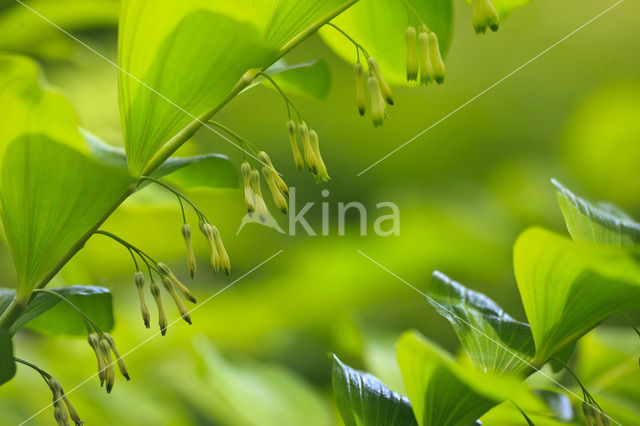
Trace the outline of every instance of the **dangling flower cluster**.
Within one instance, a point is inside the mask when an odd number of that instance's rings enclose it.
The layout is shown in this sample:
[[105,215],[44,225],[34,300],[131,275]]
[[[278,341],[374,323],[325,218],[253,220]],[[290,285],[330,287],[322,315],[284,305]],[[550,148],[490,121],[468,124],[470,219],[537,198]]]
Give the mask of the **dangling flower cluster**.
[[[107,394],[112,391],[115,381],[115,370],[113,364],[116,363],[121,374],[128,382],[130,378],[127,367],[119,353],[111,335],[98,330],[90,333],[88,337],[88,342],[96,356],[98,364],[98,374],[101,385],[106,388]],[[115,355],[115,362],[110,354]]]
[[34,364],[18,358],[14,358],[15,361],[31,368],[39,373],[49,388],[53,396],[52,403],[54,410],[54,417],[58,426],[69,426],[69,421],[72,420],[75,426],[79,426],[84,423],[80,418],[77,412],[70,402],[60,383],[52,376]]
[[[433,82],[441,84],[445,81],[446,69],[441,54],[437,35],[433,32],[429,31],[425,25],[421,25],[417,38],[417,48],[416,50],[416,29],[413,27],[409,27],[405,30],[407,49],[407,60],[406,73],[408,81],[417,81],[419,72],[420,85],[425,86]],[[420,53],[418,61],[417,49]]]
[[[260,173],[255,168],[254,170],[246,160],[241,166],[243,176],[245,199],[245,203],[249,216],[256,212],[261,223],[266,223],[268,216],[268,210],[262,194],[260,179]],[[266,182],[272,196],[273,201],[277,208],[284,214],[288,214],[288,205],[287,201],[289,193],[289,189],[287,184],[277,172],[270,158],[266,152],[260,151],[257,158],[263,164],[262,169],[262,174]]]
[[476,33],[476,34],[485,33],[488,26],[493,32],[497,31],[499,27],[500,19],[492,0],[472,0],[472,24]]

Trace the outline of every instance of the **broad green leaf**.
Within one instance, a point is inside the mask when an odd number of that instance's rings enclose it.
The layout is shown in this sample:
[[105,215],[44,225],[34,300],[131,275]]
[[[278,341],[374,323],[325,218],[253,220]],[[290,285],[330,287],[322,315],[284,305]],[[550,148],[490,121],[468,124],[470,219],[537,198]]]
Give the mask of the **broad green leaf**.
[[81,151],[85,149],[82,139],[77,131],[78,120],[67,100],[54,89],[42,81],[37,63],[31,59],[18,55],[0,54],[0,104],[3,108],[0,118],[0,159],[8,146],[14,139],[25,133],[36,133],[48,136]]
[[516,321],[507,314],[493,301],[483,294],[468,289],[436,270],[426,293],[430,296],[429,301],[436,310],[451,323],[463,347],[475,366],[482,371],[500,373],[518,373],[530,369],[529,365],[535,354],[535,348],[530,328],[528,324]]
[[633,246],[640,243],[640,225],[624,212],[609,204],[603,203],[594,203],[576,195],[556,180],[551,180],[555,187],[559,204],[569,232],[574,240],[581,241],[597,245],[618,246]]
[[514,399],[524,394],[526,388],[517,377],[499,376],[478,371],[469,366],[460,365],[447,353],[415,332],[407,332],[398,341],[398,362],[415,416],[420,426],[468,426],[494,406],[505,400]]
[[194,0],[179,2],[164,0],[151,3],[140,0],[128,0],[123,3],[120,22],[119,47],[119,62],[124,71],[119,73],[120,107],[129,168],[135,176],[140,175],[152,158],[168,140],[199,116],[224,102],[245,72],[251,69],[266,69],[290,48],[354,1],[335,0],[316,2],[311,0],[218,2]]
[[[206,187],[213,188],[233,188],[237,187],[238,174],[233,165],[226,156],[219,154],[205,154],[189,157],[176,157],[168,159],[151,175],[155,178],[165,178],[168,182],[184,188]],[[82,129],[82,132],[90,152],[95,159],[105,164],[122,168],[123,170],[127,170],[126,154],[124,150],[108,145],[94,135]]]
[[225,359],[209,341],[201,337],[193,343],[204,367],[202,392],[194,392],[187,382],[175,384],[184,387],[184,392],[188,400],[213,417],[216,424],[235,426],[259,425],[264,426],[328,426],[334,424],[330,410],[323,397],[301,378],[289,370],[278,365],[235,357],[232,361]]
[[[283,58],[265,70],[284,92],[292,94],[311,97],[322,100],[326,99],[330,90],[331,80],[330,70],[325,60],[321,59],[303,63],[293,64],[288,64]],[[266,87],[273,86],[268,82],[263,82]],[[257,77],[256,81],[262,81],[261,77]]]
[[[79,313],[60,298],[48,293],[37,293],[32,297],[27,309],[23,312],[9,330],[13,334],[25,326],[31,329],[52,334],[73,335],[83,336],[87,334],[87,329],[84,320]],[[114,323],[112,307],[112,296],[109,290],[102,287],[76,285],[65,287],[48,289],[66,298],[86,314],[104,331],[110,331],[113,327]],[[0,289],[0,311],[4,309],[13,299],[15,295],[15,290],[9,289]]]
[[520,235],[514,246],[514,270],[519,290],[536,345],[535,363],[540,364],[545,362],[556,353],[572,343],[603,320],[622,309],[640,306],[640,268],[631,255],[618,249],[599,249],[578,244],[566,238],[539,228],[531,228]]
[[[501,19],[503,19],[514,10],[515,10],[528,4],[532,1],[530,0],[492,0],[493,3]],[[471,4],[471,0],[464,0],[468,3]]]
[[61,262],[77,251],[92,232],[124,198],[134,181],[128,173],[120,168],[105,165],[92,160],[63,144],[43,135],[23,135],[11,143],[4,155],[0,179],[0,199],[2,207],[2,217],[8,244],[17,273],[18,286],[17,297],[27,299],[34,287],[45,284],[61,266]]
[[344,422],[346,426],[408,426],[417,424],[408,399],[390,390],[378,379],[370,374],[357,371],[343,363],[334,354],[333,359],[332,377],[334,397]]
[[[451,40],[453,17],[451,0],[360,0],[357,4],[331,21],[365,48],[369,54],[377,60],[386,79],[397,84],[406,84],[406,53],[405,30],[409,25],[418,26],[423,22],[438,35],[441,51],[444,58]],[[326,27],[319,31],[324,40],[342,57],[349,63],[356,62],[356,51],[354,45],[333,28]]]
[[16,371],[16,367],[13,355],[13,347],[11,335],[5,331],[0,331],[0,385],[4,384],[14,376]]
[[109,27],[115,27],[117,23],[119,4],[118,0],[29,0],[26,4],[35,11],[28,9],[14,0],[9,0],[9,6],[0,12],[0,50],[40,56],[47,59],[67,59],[73,49],[79,46],[76,42],[50,23],[43,19],[38,13],[67,31],[72,32]]

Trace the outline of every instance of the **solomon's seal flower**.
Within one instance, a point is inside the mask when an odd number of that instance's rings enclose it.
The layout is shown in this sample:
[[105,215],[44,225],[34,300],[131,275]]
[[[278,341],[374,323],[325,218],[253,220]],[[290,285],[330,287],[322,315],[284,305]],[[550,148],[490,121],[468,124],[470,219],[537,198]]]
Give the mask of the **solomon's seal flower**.
[[361,116],[364,116],[366,109],[365,87],[364,76],[364,67],[359,61],[354,65],[354,69],[356,84],[356,103],[358,111]]
[[208,242],[210,247],[211,257],[211,264],[216,275],[220,267],[220,256],[217,250],[214,237],[212,228],[210,224],[200,220],[200,229],[203,234],[206,238]]
[[166,276],[162,276],[161,281],[165,290],[169,293],[173,300],[181,316],[187,323],[191,325],[192,321],[188,310],[184,304],[175,290],[174,285],[170,279]]
[[230,275],[230,260],[222,241],[221,236],[216,226],[211,226],[213,235],[217,250],[220,256],[220,263],[223,270],[225,271],[226,275]]
[[137,288],[143,321],[146,328],[150,328],[150,314],[145,300],[144,293],[144,288],[145,282],[144,275],[141,271],[137,271],[134,276],[135,284]]
[[472,23],[476,34],[485,33],[488,26],[494,32],[498,30],[500,19],[492,0],[472,0]]
[[308,168],[314,175],[317,174],[317,165],[310,142],[307,124],[303,121],[298,127],[301,137],[303,145],[304,159],[306,164]]
[[417,36],[415,28],[410,26],[405,31],[406,47],[407,51],[406,66],[406,75],[407,81],[417,81],[418,73],[418,64],[416,46],[416,38]]
[[186,299],[193,303],[197,303],[196,299],[187,287],[183,285],[173,273],[168,266],[163,263],[159,262],[155,265],[162,276],[167,278],[182,292]]
[[[291,146],[293,157],[297,168],[300,173],[304,170],[304,164],[302,156],[298,147],[296,135],[296,125],[293,120],[288,120],[286,123],[287,130]],[[245,189],[246,187],[246,180],[245,182]]]
[[185,241],[187,252],[187,260],[188,266],[192,280],[195,276],[196,268],[196,261],[191,240],[191,230],[190,225],[186,223],[182,225],[181,230],[183,237]]
[[444,82],[446,71],[444,63],[442,59],[437,36],[433,31],[428,36],[429,54],[433,78],[438,84],[442,84]]
[[125,363],[118,351],[114,340],[109,333],[103,333],[103,337],[108,343],[111,350],[115,355],[119,370],[122,376],[128,381],[131,380]]
[[330,178],[328,174],[326,166],[323,160],[320,152],[319,143],[319,139],[317,134],[315,130],[310,130],[309,135],[311,145],[313,150],[314,156],[316,159],[318,167],[318,172],[316,177],[316,181],[328,181]]
[[251,190],[250,175],[251,171],[251,167],[248,162],[244,161],[241,165],[241,173],[243,178],[244,196],[245,204],[248,214],[252,214],[255,210],[253,199],[253,194]]
[[252,170],[250,175],[252,188],[255,197],[256,211],[261,222],[266,224],[267,214],[267,210],[266,205],[263,198],[260,185],[260,176],[258,170]]
[[370,72],[375,76],[379,83],[380,91],[382,95],[386,101],[389,105],[393,105],[394,103],[391,89],[385,80],[380,70],[379,66],[377,62],[373,57],[369,57],[367,60],[369,67]]
[[159,286],[152,280],[150,284],[150,290],[155,301],[157,307],[159,320],[158,321],[162,336],[166,335],[166,329],[168,324],[166,314],[163,305]]
[[274,176],[276,173],[270,168],[265,165],[262,169],[262,173],[265,180],[266,181],[272,195],[272,198],[277,208],[284,214],[288,214],[288,209],[287,202],[285,198],[276,185]]
[[422,30],[418,36],[418,41],[420,52],[420,84],[424,86],[428,85],[432,81],[433,77],[433,73],[429,49],[429,37],[427,33]]
[[370,76],[367,81],[367,84],[370,98],[371,106],[371,115],[372,121],[375,127],[378,127],[382,125],[386,115],[386,109],[384,101],[380,89],[378,79],[374,76]]

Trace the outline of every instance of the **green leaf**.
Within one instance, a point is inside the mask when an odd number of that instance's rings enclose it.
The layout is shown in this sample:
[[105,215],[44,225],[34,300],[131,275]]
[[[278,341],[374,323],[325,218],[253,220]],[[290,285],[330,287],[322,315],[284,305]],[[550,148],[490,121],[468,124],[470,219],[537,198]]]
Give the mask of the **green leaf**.
[[[84,320],[80,314],[60,298],[48,293],[36,293],[32,298],[26,309],[18,318],[9,331],[14,335],[19,329],[25,326],[31,329],[51,334],[72,335],[82,336],[87,334],[87,329]],[[102,287],[75,285],[72,286],[48,289],[66,298],[89,317],[104,331],[109,331],[113,328],[114,322],[112,306],[112,296],[109,290]],[[15,296],[15,290],[9,289],[0,289],[0,311],[4,310]]]
[[574,416],[572,405],[568,397],[561,393],[543,389],[534,391],[544,402],[554,415],[554,418],[563,422],[569,422],[573,420]]
[[484,373],[455,362],[448,353],[415,332],[407,332],[398,341],[398,362],[413,410],[420,426],[468,426],[501,401],[513,399],[523,395],[526,388],[518,378]]
[[520,235],[514,246],[514,270],[518,286],[536,346],[535,363],[539,365],[545,362],[556,353],[571,344],[602,321],[620,310],[640,306],[640,267],[629,253],[616,249],[600,249],[577,244],[566,238],[539,228],[531,228]]
[[[9,1],[10,5],[0,15],[0,50],[18,52],[41,57],[52,60],[68,59],[72,49],[77,48],[78,43],[32,11],[15,1]],[[72,32],[108,27],[115,27],[117,23],[119,4],[118,0],[29,0],[28,6],[49,20],[67,31]]]
[[[219,154],[204,154],[190,157],[178,157],[167,159],[151,176],[155,178],[161,178],[165,177],[167,181],[183,188],[205,187],[212,188],[237,188],[238,174],[233,165],[226,156]],[[126,154],[124,150],[108,145],[97,137],[85,130],[81,129],[90,152],[94,158],[104,164],[119,167],[123,170],[127,170]]]
[[42,81],[37,63],[31,59],[18,55],[0,54],[0,103],[3,107],[3,112],[0,116],[0,159],[10,143],[24,133],[35,133],[45,135],[81,151],[85,149],[82,139],[77,131],[78,120],[68,101],[54,89]]
[[556,188],[557,198],[569,232],[574,240],[581,241],[597,245],[618,246],[633,246],[640,243],[640,225],[624,212],[609,203],[593,203],[574,194],[570,190],[554,179],[552,182]]
[[[264,426],[328,426],[334,423],[330,412],[323,396],[318,394],[311,385],[291,371],[276,364],[261,362],[239,357],[229,360],[225,359],[209,341],[201,337],[194,342],[194,346],[204,365],[203,384],[199,392],[195,392],[189,381],[176,380],[176,385],[183,387],[186,398],[204,412],[209,413],[215,419],[214,423],[232,426],[259,425]],[[186,372],[192,372],[192,365],[186,365]]]
[[125,170],[96,162],[84,156],[71,148],[43,135],[23,135],[10,144],[4,155],[0,180],[0,200],[2,204],[2,218],[9,247],[17,273],[19,298],[26,300],[36,286],[45,285],[61,266],[61,262],[75,253],[94,230],[123,199],[123,195],[127,194],[134,180]]
[[463,347],[475,366],[483,371],[501,373],[519,373],[530,368],[529,364],[535,355],[535,348],[530,328],[528,324],[516,321],[507,314],[493,301],[484,295],[468,289],[436,270],[426,293],[431,297],[429,301],[438,313],[450,321]]
[[[361,0],[332,21],[366,49],[368,53],[377,60],[386,79],[397,84],[406,84],[406,53],[405,30],[410,25],[417,26],[421,23],[413,12],[417,13],[422,21],[438,36],[441,51],[444,57],[451,42],[453,18],[451,0],[406,0],[407,6],[403,0]],[[342,35],[333,28],[326,27],[320,33],[329,46],[349,63],[356,62],[355,47]]]
[[128,0],[123,3],[120,23],[119,44],[119,62],[124,71],[119,73],[120,107],[129,168],[135,176],[140,175],[156,153],[175,135],[198,117],[222,105],[244,86],[236,86],[245,72],[251,69],[265,69],[292,47],[354,1],[331,0],[318,3],[312,0],[296,1],[244,1],[236,3],[218,2],[178,2],[164,0],[151,3],[139,0]]
[[0,385],[1,385],[9,381],[15,375],[16,369],[13,353],[13,347],[11,335],[5,331],[0,331]]
[[[331,81],[331,77],[330,70],[325,60],[321,59],[297,64],[289,64],[283,59],[281,59],[264,71],[266,72],[278,85],[284,92],[296,95],[305,96],[323,100],[327,97],[330,89]],[[266,87],[273,87],[269,82],[264,82],[264,78],[258,77],[256,80],[256,84],[263,82]]]
[[344,422],[346,426],[408,426],[417,424],[408,399],[390,390],[378,379],[370,374],[357,371],[343,363],[334,354],[333,359],[333,369],[332,377],[334,397]]

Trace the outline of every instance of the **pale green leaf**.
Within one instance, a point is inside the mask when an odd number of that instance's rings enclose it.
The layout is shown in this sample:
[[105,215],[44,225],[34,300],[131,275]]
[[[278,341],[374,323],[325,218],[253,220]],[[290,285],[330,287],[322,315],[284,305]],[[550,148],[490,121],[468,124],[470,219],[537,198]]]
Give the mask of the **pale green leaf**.
[[535,354],[535,349],[533,339],[529,325],[515,320],[508,315],[493,301],[484,295],[468,289],[439,272],[435,272],[426,293],[431,297],[429,301],[436,310],[451,323],[463,347],[475,366],[483,371],[501,373],[518,373],[530,369],[530,364]]
[[[443,58],[451,42],[453,17],[451,0],[370,0],[360,0],[359,2],[331,21],[365,48],[369,54],[377,60],[386,79],[397,84],[406,84],[406,53],[405,30],[410,25],[417,27],[423,22],[437,34]],[[356,63],[356,51],[353,44],[333,28],[325,27],[319,32],[328,45],[349,63]]]
[[40,135],[23,135],[10,144],[4,155],[0,180],[0,197],[3,223],[13,261],[16,269],[18,282],[18,297],[26,299],[34,287],[45,284],[61,266],[60,262],[77,251],[91,233],[125,197],[134,181],[125,170],[99,163],[48,137]]
[[448,353],[415,332],[407,332],[398,341],[398,362],[415,416],[420,426],[468,426],[494,406],[505,400],[514,399],[526,393],[526,386],[522,384],[518,378],[487,374],[457,363]]
[[[326,99],[330,90],[331,80],[330,70],[326,62],[321,59],[303,63],[293,64],[288,64],[283,58],[271,66],[266,71],[284,92],[291,94],[310,97],[322,100]],[[265,87],[271,87],[270,82],[264,82]],[[256,81],[263,81],[259,76]]]
[[[26,309],[18,318],[11,327],[10,331],[13,335],[21,328],[25,326],[34,330],[54,334],[86,336],[87,332],[84,319],[75,309],[58,297],[45,293],[36,293],[31,299]],[[114,322],[112,306],[112,295],[108,289],[101,287],[76,285],[65,287],[49,289],[66,298],[89,317],[104,331],[109,331],[113,328]],[[15,290],[9,289],[0,289],[0,312],[4,310],[15,296]]]
[[601,203],[594,203],[576,195],[556,180],[551,180],[556,189],[557,198],[569,232],[574,240],[581,241],[597,245],[618,246],[633,246],[640,243],[640,223],[635,222],[631,217],[611,204]]
[[48,136],[60,142],[71,146],[80,151],[85,150],[82,139],[77,131],[78,120],[68,101],[54,89],[41,80],[37,63],[31,59],[22,56],[0,53],[0,104],[3,108],[0,118],[0,159],[8,146],[14,139],[25,133],[36,133]]
[[564,237],[539,228],[531,228],[520,235],[514,246],[514,270],[519,290],[536,345],[536,363],[543,363],[556,353],[572,343],[603,320],[625,308],[640,307],[640,268],[632,255],[617,249],[599,249],[578,244]]
[[110,27],[115,27],[117,23],[119,7],[119,0],[30,0],[26,3],[33,11],[13,0],[9,0],[7,8],[0,13],[0,50],[22,53],[39,56],[48,59],[68,59],[72,49],[80,47],[77,42],[37,14],[40,14],[67,31],[72,32]]
[[343,420],[346,426],[408,426],[417,424],[408,399],[390,390],[378,379],[370,374],[357,371],[342,362],[334,354],[333,361],[332,378],[334,397]]
[[0,386],[14,377],[16,371],[16,367],[13,355],[13,347],[11,335],[5,331],[0,331]]
[[120,106],[129,168],[134,175],[139,176],[162,146],[197,117],[223,104],[230,94],[243,88],[236,85],[245,72],[251,69],[266,69],[289,49],[353,2],[341,0],[318,2],[309,0],[267,1],[217,2],[191,1],[177,2],[166,0],[151,3],[139,0],[128,0],[123,3],[120,23],[119,46],[119,62],[124,71],[119,74]]
[[317,393],[308,383],[292,372],[278,365],[235,357],[232,361],[225,359],[209,341],[201,338],[195,341],[195,348],[204,365],[203,390],[197,394],[190,388],[188,381],[182,384],[188,399],[216,419],[218,424],[233,426],[257,425],[264,426],[328,426],[333,424],[331,413],[323,397]]

